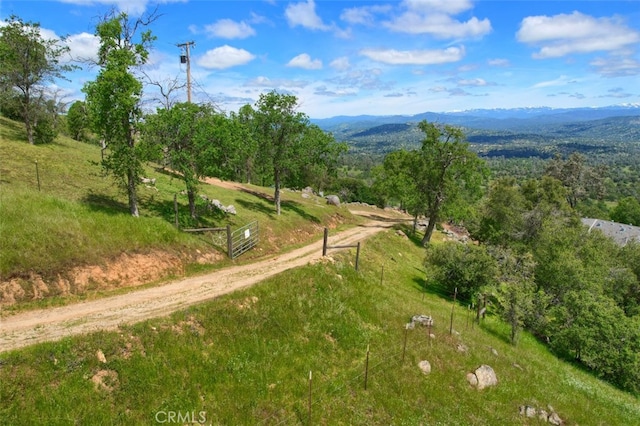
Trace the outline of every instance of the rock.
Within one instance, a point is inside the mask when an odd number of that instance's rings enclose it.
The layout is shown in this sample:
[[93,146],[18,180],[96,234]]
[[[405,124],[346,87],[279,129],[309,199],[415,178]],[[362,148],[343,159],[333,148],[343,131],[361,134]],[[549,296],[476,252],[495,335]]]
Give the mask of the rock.
[[543,409],[524,405],[519,407],[519,411],[521,416],[525,416],[528,418],[533,418],[537,416],[540,421],[554,425],[559,426],[565,423],[553,409],[554,407],[548,406],[549,411]]
[[544,409],[540,409],[538,412],[538,418],[543,421],[546,422],[548,421],[548,413]]
[[482,365],[477,369],[475,371],[475,375],[478,381],[477,388],[481,390],[487,387],[497,385],[498,381],[496,375],[494,371],[490,366],[486,365]]
[[421,371],[426,375],[428,375],[431,371],[431,366],[429,362],[430,361],[423,360],[421,361],[420,361],[418,365]]
[[468,381],[470,385],[474,387],[478,385],[478,380],[475,374],[473,373],[468,373],[466,376],[466,380]]
[[408,237],[402,230],[398,230],[394,233],[399,236],[403,238],[404,239],[408,239]]
[[327,204],[333,205],[339,207],[340,205],[340,200],[338,196],[336,195],[328,195],[325,197],[327,201]]
[[564,423],[557,413],[553,412],[548,416],[547,422],[551,424],[556,426],[561,425]]
[[96,352],[96,356],[99,362],[100,361],[102,363],[107,363],[106,357],[101,349],[100,349]]
[[301,195],[301,197],[306,199],[310,198],[310,194],[305,192],[304,191]]
[[498,355],[498,353],[496,349],[494,348],[490,348],[492,354],[497,357]]
[[433,326],[433,319],[431,316],[423,315],[414,315],[411,320],[412,325],[413,324],[419,324],[425,326]]
[[536,416],[537,412],[536,408],[531,406],[526,405],[528,406],[520,406],[520,415],[526,416],[528,418],[532,418]]
[[308,195],[313,194],[314,191],[313,190],[310,186],[308,186],[304,188],[303,187],[302,192],[303,194],[307,194]]
[[236,215],[237,213],[236,208],[232,205],[230,205],[226,207],[226,212],[230,214]]

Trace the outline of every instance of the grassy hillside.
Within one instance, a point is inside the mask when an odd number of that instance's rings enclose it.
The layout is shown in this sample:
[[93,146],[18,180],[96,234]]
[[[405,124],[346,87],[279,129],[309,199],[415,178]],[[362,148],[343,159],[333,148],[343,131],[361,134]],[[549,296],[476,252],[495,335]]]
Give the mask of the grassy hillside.
[[[639,425],[640,401],[555,358],[544,346],[525,333],[516,348],[508,343],[508,328],[492,315],[479,325],[469,322],[469,309],[458,304],[454,309],[453,333],[448,333],[453,301],[438,287],[423,288],[429,273],[423,266],[424,248],[390,230],[362,244],[359,272],[354,271],[354,250],[333,254],[322,262],[286,272],[249,289],[221,297],[164,318],[153,319],[112,332],[99,332],[0,354],[0,424],[156,424],[181,415],[179,423],[228,424],[306,424],[310,423],[371,425],[466,424],[542,424],[536,419],[525,419],[518,414],[521,404],[545,409],[549,404],[568,425]],[[157,178],[156,189],[142,188],[141,219],[128,217],[125,199],[93,163],[99,159],[99,149],[61,138],[53,145],[31,147],[23,141],[19,124],[0,121],[0,265],[3,279],[37,273],[54,276],[72,265],[96,262],[125,252],[213,250],[209,239],[179,232],[171,225],[173,196],[182,190],[180,181],[149,167],[149,177]],[[344,209],[336,210],[315,199],[305,200],[295,193],[286,193],[283,217],[276,217],[263,188],[251,187],[249,193],[204,186],[203,193],[239,208],[237,216],[206,215],[202,220],[217,226],[229,223],[235,226],[259,219],[263,236],[260,247],[237,262],[245,262],[321,236],[323,226],[356,221]],[[498,377],[498,386],[480,391],[469,386],[464,376],[483,364],[491,365]],[[434,316],[433,340],[422,327],[405,332],[405,325],[414,313]],[[433,370],[427,377],[416,367],[420,360],[430,361]],[[35,160],[41,174],[41,191],[35,178]],[[370,351],[364,390],[367,347]]]
[[[177,193],[180,210],[179,217],[182,226],[195,226],[189,220],[186,195],[181,194],[184,188],[182,181],[171,174],[150,166],[146,170],[146,177],[156,179],[155,187],[140,186],[139,193],[141,218],[133,218],[128,213],[126,194],[116,187],[112,178],[104,175],[99,165],[100,147],[77,142],[61,136],[53,144],[32,146],[26,142],[22,125],[0,117],[0,276],[0,282],[17,279],[25,289],[26,298],[35,296],[30,283],[36,275],[47,282],[65,274],[74,266],[99,265],[115,259],[123,253],[149,253],[155,251],[169,252],[183,260],[188,270],[198,253],[217,251],[210,236],[183,233],[174,227],[174,197]],[[234,229],[256,220],[260,223],[261,241],[258,249],[245,254],[237,263],[285,250],[309,239],[322,237],[322,227],[357,222],[346,209],[327,206],[322,198],[303,199],[298,193],[284,191],[281,217],[276,216],[270,197],[273,190],[248,185],[248,191],[233,191],[203,184],[200,191],[210,199],[219,199],[223,205],[234,204],[238,215],[226,215],[218,211],[206,210],[203,201],[200,206],[200,225],[218,227],[229,225]]]
[[[448,334],[452,303],[437,287],[424,290],[423,248],[390,230],[363,244],[359,273],[353,268],[354,252],[334,253],[331,260],[289,271],[249,289],[222,297],[165,318],[154,319],[110,333],[101,332],[0,355],[0,417],[4,424],[39,423],[54,424],[153,424],[167,419],[168,413],[180,413],[205,424],[309,424],[309,374],[311,370],[311,424],[396,425],[441,424],[452,425],[543,424],[537,420],[519,416],[519,405],[546,408],[549,404],[568,425],[633,425],[640,419],[640,401],[555,358],[544,346],[525,333],[516,348],[507,343],[508,329],[491,315],[479,326],[468,322],[466,307],[455,306],[452,335]],[[479,391],[469,386],[464,375],[485,363],[496,371],[499,385]],[[403,361],[405,325],[413,314],[428,314],[436,318],[430,343],[424,328],[410,329]],[[416,367],[420,360],[430,361],[433,370],[427,377]],[[370,351],[366,391],[364,385],[367,347]]]

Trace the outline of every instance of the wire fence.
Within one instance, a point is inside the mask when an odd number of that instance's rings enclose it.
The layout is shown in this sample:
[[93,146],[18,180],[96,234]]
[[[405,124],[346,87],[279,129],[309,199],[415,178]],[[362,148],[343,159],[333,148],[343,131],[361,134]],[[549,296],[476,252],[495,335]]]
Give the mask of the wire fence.
[[[360,367],[353,367],[346,372],[344,376],[326,381],[320,384],[313,382],[312,388],[312,371],[309,372],[309,378],[307,383],[309,387],[309,397],[308,402],[302,400],[297,404],[290,407],[292,412],[285,417],[273,422],[281,413],[271,415],[257,423],[258,425],[271,424],[278,425],[294,423],[295,421],[309,424],[313,423],[313,414],[321,407],[326,406],[329,402],[334,400],[347,389],[361,389],[361,392],[366,392],[367,381],[375,379],[377,373],[388,371],[388,367],[394,365],[398,366],[406,364],[406,352],[414,352],[427,351],[433,346],[432,327],[417,325],[413,329],[402,327],[402,338],[397,346],[378,352],[376,346],[368,345],[361,358]],[[444,334],[449,325],[445,314],[439,318],[443,323],[438,329]],[[467,311],[466,329],[473,326],[469,319],[470,311]],[[308,411],[308,419],[302,419],[300,413]],[[315,379],[320,375],[314,374]],[[407,337],[411,335],[411,340]],[[299,410],[295,408],[305,408]]]

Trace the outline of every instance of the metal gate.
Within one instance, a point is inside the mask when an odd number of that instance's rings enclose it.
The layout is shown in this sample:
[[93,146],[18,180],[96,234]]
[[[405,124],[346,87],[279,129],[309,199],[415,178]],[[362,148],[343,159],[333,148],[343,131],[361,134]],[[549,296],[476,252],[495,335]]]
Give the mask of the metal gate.
[[230,258],[233,259],[256,246],[259,241],[259,231],[258,222],[254,221],[230,233],[228,240],[228,253]]

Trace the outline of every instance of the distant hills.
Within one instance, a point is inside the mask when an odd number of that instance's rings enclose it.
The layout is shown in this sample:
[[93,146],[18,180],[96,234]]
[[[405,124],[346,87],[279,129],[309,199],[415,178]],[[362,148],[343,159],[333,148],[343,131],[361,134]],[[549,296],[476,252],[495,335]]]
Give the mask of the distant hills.
[[322,119],[312,119],[311,121],[327,131],[335,131],[347,127],[355,129],[364,129],[385,124],[416,123],[423,120],[472,128],[500,130],[521,130],[537,125],[559,124],[603,119],[614,117],[640,116],[640,104],[623,104],[613,106],[594,108],[576,108],[556,109],[548,107],[501,109],[477,109],[444,113],[426,112],[414,115],[399,115],[379,116],[369,115],[347,116],[338,116]]
[[604,153],[622,144],[631,149],[629,144],[640,147],[640,104],[625,104],[611,107],[558,109],[548,108],[485,109],[443,113],[427,112],[409,116],[403,115],[381,116],[364,115],[356,116],[343,116],[310,120],[326,131],[331,132],[338,141],[347,142],[353,152],[364,152],[381,154],[399,148],[411,148],[420,144],[424,136],[417,128],[417,124],[423,120],[462,127],[467,135],[467,139],[481,155],[489,157],[501,156],[512,157],[535,157],[548,158],[555,151],[576,151]]

